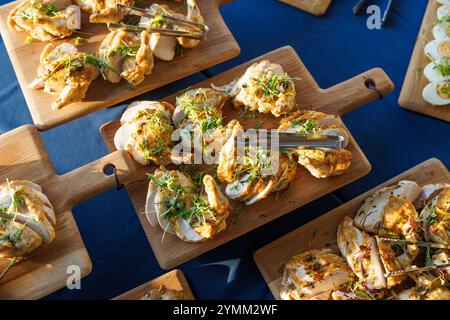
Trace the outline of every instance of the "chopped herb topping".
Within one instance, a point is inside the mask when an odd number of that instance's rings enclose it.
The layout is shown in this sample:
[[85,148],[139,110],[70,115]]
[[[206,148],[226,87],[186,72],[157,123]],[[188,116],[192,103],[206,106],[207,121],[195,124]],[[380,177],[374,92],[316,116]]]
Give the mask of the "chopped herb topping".
[[254,92],[257,96],[261,96],[265,99],[271,99],[279,95],[283,92],[289,89],[292,81],[300,79],[296,78],[289,77],[287,73],[282,74],[284,75],[273,75],[269,78],[266,78],[265,75],[260,76],[256,81],[255,92]]

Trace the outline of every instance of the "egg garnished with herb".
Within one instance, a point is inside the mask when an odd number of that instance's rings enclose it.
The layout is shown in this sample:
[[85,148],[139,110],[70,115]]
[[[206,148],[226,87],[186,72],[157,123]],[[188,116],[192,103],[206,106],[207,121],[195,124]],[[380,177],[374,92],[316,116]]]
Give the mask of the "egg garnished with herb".
[[450,60],[445,58],[446,59],[439,59],[432,62],[427,65],[424,69],[424,74],[428,81],[432,82],[436,82],[446,80],[450,78],[450,64],[449,62]]
[[450,16],[450,5],[444,5],[440,7],[439,7],[437,12],[437,16],[439,20],[441,20],[446,17],[449,16]]
[[436,106],[442,106],[450,104],[450,81],[441,81],[439,82],[432,82],[425,87],[423,91],[423,98],[429,103]]
[[433,29],[433,35],[436,40],[443,40],[450,39],[450,18],[449,16],[445,16],[442,20],[441,18],[439,22]]
[[425,53],[431,60],[435,60],[443,58],[450,58],[450,40],[436,40],[429,42],[425,47]]

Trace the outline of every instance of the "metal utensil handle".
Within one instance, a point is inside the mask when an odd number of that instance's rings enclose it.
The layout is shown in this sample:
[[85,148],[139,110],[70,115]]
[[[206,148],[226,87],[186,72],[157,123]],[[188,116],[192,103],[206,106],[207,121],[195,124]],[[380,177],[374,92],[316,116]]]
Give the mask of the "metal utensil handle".
[[390,243],[398,244],[413,245],[417,245],[423,247],[427,247],[441,249],[445,249],[450,250],[450,245],[429,242],[417,241],[418,242],[389,238],[379,238],[379,241],[392,242]]
[[199,28],[203,29],[201,30],[203,31],[207,31],[208,27],[206,25],[197,23],[180,18],[164,14],[156,14],[148,10],[149,9],[140,8],[132,6],[126,6],[121,4],[117,4],[117,6],[120,10],[129,12],[129,13],[141,16],[145,16],[150,18],[154,18],[158,16],[160,16],[169,21],[171,21],[179,25],[191,26]]
[[163,35],[170,36],[190,38],[195,39],[202,40],[206,39],[206,35],[204,34],[197,33],[185,31],[173,30],[161,28],[153,28],[140,26],[130,25],[118,23],[108,23],[108,29],[113,30],[125,30],[138,33],[143,31],[147,31],[151,33],[159,33]]
[[449,268],[450,266],[450,262],[446,264],[429,266],[429,267],[418,268],[401,270],[397,271],[384,273],[386,278],[391,277],[409,274],[416,273],[431,271],[436,270]]
[[291,149],[303,147],[310,148],[343,149],[345,141],[344,137],[332,135],[313,135],[279,132],[274,137],[270,131],[264,132],[256,130],[252,132],[247,132],[244,136],[237,138],[244,141],[245,145],[248,146],[257,141],[258,146],[263,146],[272,147],[272,142],[277,143],[279,148],[286,149]]

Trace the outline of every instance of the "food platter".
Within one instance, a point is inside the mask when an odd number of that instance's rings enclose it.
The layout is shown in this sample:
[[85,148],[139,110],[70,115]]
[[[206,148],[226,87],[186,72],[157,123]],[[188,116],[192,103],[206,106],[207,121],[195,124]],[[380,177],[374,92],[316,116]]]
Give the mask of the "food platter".
[[[202,243],[192,244],[180,241],[177,237],[167,234],[162,242],[163,230],[151,227],[144,214],[144,208],[148,184],[146,173],[155,171],[156,166],[145,166],[137,165],[136,175],[125,184],[133,204],[156,257],[161,267],[165,269],[170,269],[275,219],[296,209],[365,175],[370,172],[371,166],[356,142],[349,133],[350,139],[349,149],[353,154],[353,162],[349,170],[345,174],[327,179],[315,179],[305,170],[299,170],[295,181],[288,192],[281,192],[248,207],[242,209],[237,220],[226,230],[213,239]],[[328,89],[321,89],[291,47],[283,47],[198,84],[192,87],[208,87],[212,84],[219,85],[228,83],[244,72],[252,63],[266,59],[281,65],[290,76],[302,79],[296,81],[297,101],[301,108],[326,112],[340,116],[364,104],[377,99],[393,90],[393,85],[388,76],[380,69],[373,69]],[[256,118],[240,118],[238,111],[229,106],[225,106],[223,111],[226,122],[236,118],[247,128],[253,128],[260,122],[263,128],[277,128],[280,120],[270,115],[259,114]],[[120,125],[119,120],[104,124],[100,130],[108,149],[113,153],[115,149],[113,138]],[[173,103],[176,95],[173,95],[161,100]],[[368,80],[376,86],[376,91],[367,87]]]
[[27,125],[8,132],[0,136],[0,180],[28,180],[40,185],[52,204],[56,214],[56,238],[51,244],[42,246],[34,251],[23,260],[8,270],[0,280],[0,299],[38,299],[65,286],[68,276],[67,270],[70,265],[79,268],[80,276],[84,277],[91,271],[92,265],[88,254],[71,211],[74,206],[117,185],[114,175],[105,175],[104,170],[112,165],[116,167],[117,176],[121,181],[133,173],[135,169],[134,163],[126,152],[115,152],[64,175],[57,175],[38,132],[34,126]]
[[[106,108],[167,84],[220,63],[237,56],[240,52],[240,48],[224,22],[219,11],[220,6],[230,1],[224,0],[199,0],[198,3],[210,29],[207,40],[202,41],[196,48],[185,50],[182,55],[169,62],[156,60],[152,75],[146,77],[144,82],[133,88],[126,80],[116,84],[107,83],[100,77],[92,83],[84,100],[80,102],[73,103],[59,110],[53,111],[50,104],[57,98],[41,91],[32,91],[27,86],[36,76],[36,70],[39,63],[39,57],[46,43],[37,41],[26,43],[27,33],[12,31],[6,24],[8,12],[19,2],[10,3],[0,7],[0,31],[34,122],[39,130],[45,130],[102,109]],[[81,51],[92,53],[96,51],[108,32],[107,27],[103,24],[88,24],[88,14],[82,13],[83,36],[86,41],[76,47]],[[176,10],[180,5],[173,1],[159,1],[163,3],[168,3]],[[54,44],[59,44],[65,40],[57,40]],[[69,38],[68,42],[73,43]]]
[[153,289],[157,289],[161,286],[163,286],[167,289],[179,291],[182,291],[186,298],[186,300],[193,300],[195,299],[187,281],[182,271],[180,270],[173,270],[156,278],[145,283],[138,287],[118,296],[113,299],[116,300],[140,300],[148,291]]
[[415,46],[405,78],[398,102],[401,107],[412,111],[420,113],[439,119],[450,122],[450,106],[433,106],[426,102],[422,96],[422,92],[428,82],[423,73],[425,67],[430,61],[425,54],[424,49],[427,43],[433,39],[433,34],[432,30],[438,19],[436,14],[437,10],[441,5],[435,0],[429,0],[420,30],[416,40]]
[[367,197],[383,187],[393,185],[402,180],[411,180],[416,182],[421,186],[428,184],[442,182],[450,182],[450,174],[447,168],[437,159],[430,159],[380,185],[303,226],[280,238],[260,249],[254,253],[254,258],[257,265],[272,293],[276,299],[280,299],[280,294],[282,271],[284,265],[294,254],[321,248],[330,248],[337,251],[336,238],[337,226],[345,216],[354,217],[363,202]]
[[312,14],[314,15],[321,16],[325,14],[329,7],[332,1],[333,0],[278,0],[280,1]]

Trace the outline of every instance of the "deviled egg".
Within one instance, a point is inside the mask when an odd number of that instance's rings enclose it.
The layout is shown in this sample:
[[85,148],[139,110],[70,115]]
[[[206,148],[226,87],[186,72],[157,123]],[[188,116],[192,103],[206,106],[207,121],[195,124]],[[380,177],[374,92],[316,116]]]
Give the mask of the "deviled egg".
[[442,20],[439,20],[438,24],[436,24],[433,28],[433,35],[436,40],[443,40],[450,39],[450,23],[449,16],[445,16]]
[[424,69],[424,75],[430,83],[431,82],[438,82],[450,79],[450,60],[448,59],[438,59],[428,64]]
[[429,103],[436,106],[444,106],[450,104],[450,81],[443,81],[439,82],[432,82],[425,87],[423,91],[423,98]]
[[435,60],[443,58],[450,58],[450,40],[436,40],[429,42],[425,47],[425,53],[431,60]]
[[450,5],[443,5],[439,7],[437,11],[437,16],[439,20],[443,20],[445,17],[450,16]]

